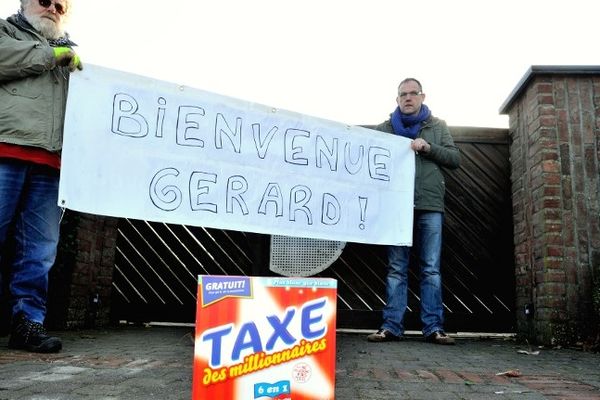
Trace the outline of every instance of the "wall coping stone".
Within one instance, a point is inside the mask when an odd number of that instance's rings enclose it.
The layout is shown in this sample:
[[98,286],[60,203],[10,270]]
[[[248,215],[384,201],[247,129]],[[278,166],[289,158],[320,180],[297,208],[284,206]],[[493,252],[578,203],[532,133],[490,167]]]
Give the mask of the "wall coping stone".
[[513,104],[521,95],[525,90],[530,82],[535,76],[544,75],[567,75],[571,76],[578,75],[600,75],[600,65],[532,65],[527,71],[500,107],[499,112],[502,115],[509,114]]

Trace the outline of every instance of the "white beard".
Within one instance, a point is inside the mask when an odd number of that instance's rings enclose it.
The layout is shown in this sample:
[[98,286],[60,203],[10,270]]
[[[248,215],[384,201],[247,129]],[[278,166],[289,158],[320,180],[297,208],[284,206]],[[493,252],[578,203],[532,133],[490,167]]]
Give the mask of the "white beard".
[[43,18],[39,16],[29,15],[25,15],[27,21],[47,39],[51,39],[51,40],[60,38],[64,36],[64,31],[61,23],[56,23],[51,20],[47,18]]

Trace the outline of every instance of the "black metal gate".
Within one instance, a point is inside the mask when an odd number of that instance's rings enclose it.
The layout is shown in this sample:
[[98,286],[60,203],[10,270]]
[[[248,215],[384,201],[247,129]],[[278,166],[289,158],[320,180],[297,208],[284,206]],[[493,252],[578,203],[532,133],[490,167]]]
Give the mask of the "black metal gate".
[[[447,331],[513,332],[515,319],[514,300],[515,295],[508,131],[503,129],[451,128],[454,138],[461,151],[461,168],[446,172],[447,193],[442,268]],[[113,285],[112,313],[115,320],[193,322],[196,304],[197,274],[267,275],[268,237],[263,235],[124,219],[120,221]],[[379,326],[385,298],[386,257],[384,246],[348,243],[339,259],[318,276],[338,279],[338,328],[375,328]],[[418,315],[418,274],[413,265],[410,270],[409,295],[409,311],[406,317],[406,329],[420,330]]]

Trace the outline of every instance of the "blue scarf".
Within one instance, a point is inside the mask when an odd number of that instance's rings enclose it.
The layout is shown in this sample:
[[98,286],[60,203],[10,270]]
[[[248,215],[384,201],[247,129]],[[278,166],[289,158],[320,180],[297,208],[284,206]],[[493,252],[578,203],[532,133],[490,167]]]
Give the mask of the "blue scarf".
[[421,127],[421,123],[426,120],[431,116],[431,112],[425,104],[422,104],[419,113],[410,115],[404,114],[400,111],[398,106],[391,116],[391,121],[394,133],[408,138],[415,139]]

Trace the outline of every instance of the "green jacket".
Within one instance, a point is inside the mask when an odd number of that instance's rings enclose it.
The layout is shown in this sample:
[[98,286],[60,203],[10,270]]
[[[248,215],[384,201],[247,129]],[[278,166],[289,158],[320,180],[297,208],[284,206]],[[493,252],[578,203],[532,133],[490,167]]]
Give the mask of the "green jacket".
[[[416,153],[414,206],[415,210],[435,211],[444,212],[445,181],[440,167],[454,169],[459,166],[460,158],[459,150],[455,145],[446,123],[440,119],[432,116],[423,123],[417,137],[425,140],[432,147],[428,153]],[[394,134],[390,119],[378,125],[373,129]]]
[[5,20],[0,19],[0,142],[38,147],[51,151],[59,151],[62,147],[62,140],[69,74],[68,67],[57,67],[53,51],[46,39],[33,30],[25,29],[16,24],[15,15]]

